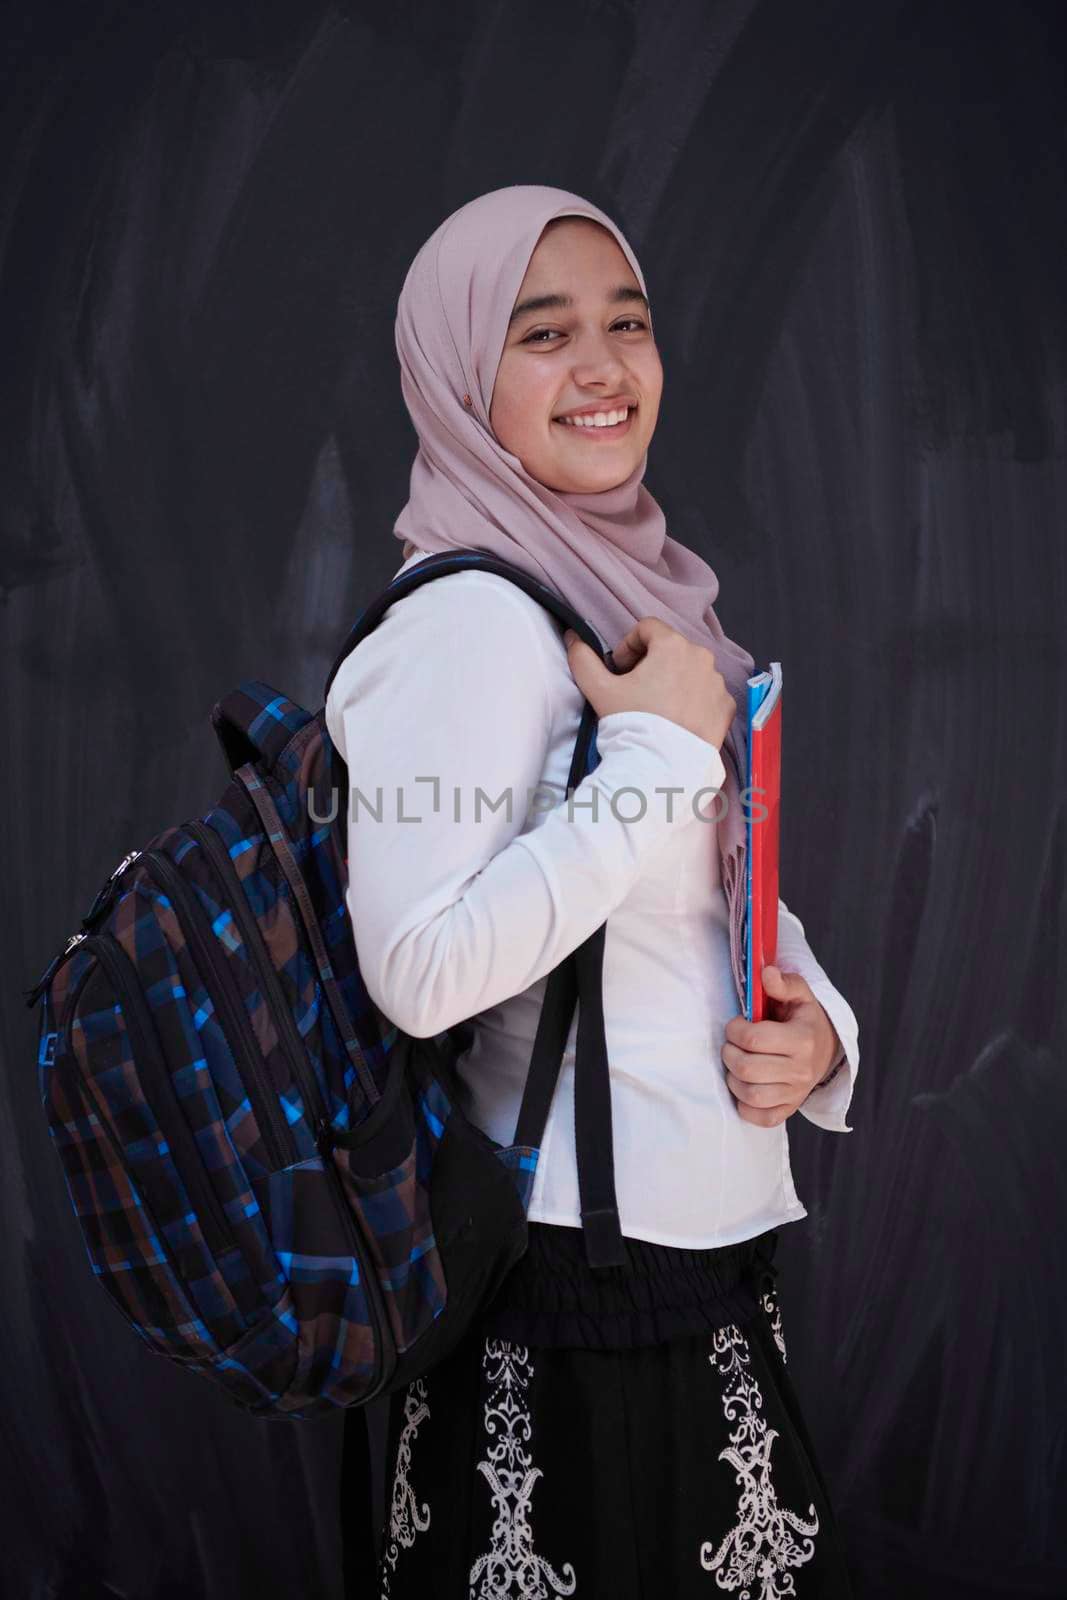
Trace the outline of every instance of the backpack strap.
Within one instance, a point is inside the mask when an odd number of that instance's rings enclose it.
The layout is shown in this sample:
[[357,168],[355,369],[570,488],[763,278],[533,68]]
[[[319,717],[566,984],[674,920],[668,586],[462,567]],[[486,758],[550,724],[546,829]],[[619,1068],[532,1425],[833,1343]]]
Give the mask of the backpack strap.
[[[575,1072],[575,1137],[583,1234],[587,1261],[593,1268],[623,1265],[625,1256],[615,1188],[609,1067],[603,1014],[602,975],[605,926],[601,927],[557,966],[548,979],[513,1143],[540,1149],[576,1002],[579,1007]],[[435,553],[399,576],[360,613],[326,680],[324,701],[338,670],[352,650],[370,633],[393,603],[424,583],[452,572],[471,569],[493,572],[518,585],[566,627],[570,627],[604,660],[605,650],[595,630],[558,594],[509,562],[476,549]],[[570,791],[600,762],[596,742],[597,712],[586,699],[566,787]]]
[[323,693],[324,702],[328,696],[335,676],[346,658],[364,637],[371,632],[391,605],[422,584],[455,571],[480,570],[494,573],[516,584],[553,614],[564,627],[571,627],[603,660],[605,651],[595,630],[557,593],[521,569],[500,558],[475,549],[434,553],[393,580],[358,616],[328,675]]
[[[516,1145],[540,1149],[576,1002],[579,1006],[575,1067],[575,1142],[582,1229],[587,1262],[593,1268],[623,1265],[625,1256],[615,1185],[609,1065],[603,1011],[602,973],[606,924],[602,925],[551,972],[546,988],[514,1139]],[[567,784],[570,791],[600,762],[596,747],[596,712],[586,701]]]
[[[553,970],[547,981],[529,1069],[521,1102],[513,1141],[515,1145],[537,1149],[541,1146],[576,1003],[579,997],[576,952],[572,952]],[[568,790],[573,789],[585,774],[591,752],[590,747],[597,715],[590,703],[585,703],[567,783]]]

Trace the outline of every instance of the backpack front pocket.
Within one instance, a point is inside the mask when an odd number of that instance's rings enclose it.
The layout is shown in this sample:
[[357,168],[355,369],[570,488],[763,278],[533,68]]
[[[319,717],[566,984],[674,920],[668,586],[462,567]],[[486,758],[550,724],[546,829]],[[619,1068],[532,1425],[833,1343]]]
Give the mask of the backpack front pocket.
[[403,1353],[443,1311],[448,1297],[443,1262],[431,1215],[430,1186],[434,1158],[452,1107],[436,1079],[412,1072],[411,1059],[420,1042],[401,1034],[393,1046],[383,1094],[368,1118],[352,1133],[334,1140],[331,1154],[349,1206],[358,1221],[382,1289],[386,1312],[398,1355]]
[[[146,1308],[145,1324],[166,1342],[188,1339],[197,1358],[241,1336],[264,1310],[265,1261],[243,1229],[251,1254],[246,1255],[210,1173],[161,1048],[151,1009],[122,946],[108,933],[89,937],[81,948],[90,961],[67,1012],[48,1083],[48,1113],[91,1256],[97,1250],[94,1269],[133,1273],[127,1303]],[[220,1147],[214,1124],[208,1128],[210,1150]],[[159,1272],[159,1284],[138,1283],[145,1273]],[[195,1061],[187,1071],[195,1079]]]
[[[50,1132],[59,1153],[69,1194],[94,1275],[127,1322],[153,1350],[187,1365],[213,1361],[221,1352],[219,1343],[182,1287],[188,1274],[180,1268],[167,1228],[156,1213],[141,1178],[92,1097],[64,1040],[59,1041],[51,1067],[47,1104]],[[245,1330],[231,1301],[229,1326],[235,1337]],[[182,1230],[189,1234],[195,1218],[181,1219]]]

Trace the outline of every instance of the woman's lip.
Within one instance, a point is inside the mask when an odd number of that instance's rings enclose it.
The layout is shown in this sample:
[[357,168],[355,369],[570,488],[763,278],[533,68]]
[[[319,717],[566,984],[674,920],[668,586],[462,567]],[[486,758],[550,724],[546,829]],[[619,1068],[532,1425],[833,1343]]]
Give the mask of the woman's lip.
[[566,423],[553,419],[554,424],[566,429],[570,433],[598,438],[603,442],[618,440],[628,433],[637,407],[632,407],[628,411],[625,421],[610,427],[603,427],[576,425]]

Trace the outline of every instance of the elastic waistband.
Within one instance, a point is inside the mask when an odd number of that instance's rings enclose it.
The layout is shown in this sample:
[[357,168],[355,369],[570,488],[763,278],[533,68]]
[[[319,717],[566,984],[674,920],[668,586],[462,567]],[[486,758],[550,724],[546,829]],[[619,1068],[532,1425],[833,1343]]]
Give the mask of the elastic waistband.
[[532,1222],[527,1251],[505,1281],[489,1312],[491,1334],[532,1344],[612,1349],[654,1343],[748,1320],[759,1309],[761,1297],[776,1277],[777,1228],[732,1245],[691,1250],[624,1237],[625,1263],[617,1267],[593,1269],[586,1263],[581,1229]]

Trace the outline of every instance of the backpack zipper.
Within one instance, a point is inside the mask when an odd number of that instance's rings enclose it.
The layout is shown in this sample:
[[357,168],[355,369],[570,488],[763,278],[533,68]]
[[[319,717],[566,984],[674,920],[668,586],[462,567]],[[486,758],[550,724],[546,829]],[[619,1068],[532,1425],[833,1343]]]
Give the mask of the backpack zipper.
[[126,870],[139,856],[141,852],[135,848],[125,855],[102,886],[82,921],[81,930],[70,936],[64,947],[51,961],[33,988],[25,992],[27,1006],[31,1009],[37,1004],[43,991],[50,983],[59,967],[72,950],[87,937],[94,919],[99,917],[117,891],[119,879]]
[[280,1170],[298,1158],[295,1145],[274,1093],[262,1089],[254,1064],[262,1061],[262,1053],[231,969],[224,955],[217,948],[217,941],[208,924],[207,914],[172,858],[160,849],[143,852],[141,860],[171,902],[187,942],[193,949],[198,960],[218,981],[209,993],[217,1007],[229,1047],[239,1068],[242,1056],[248,1057],[249,1070],[240,1074],[263,1139],[271,1170]]
[[202,846],[228,891],[227,905],[232,910],[242,938],[259,973],[262,990],[280,1024],[294,1082],[314,1119],[315,1140],[338,1212],[354,1248],[354,1252],[367,1293],[379,1357],[379,1377],[360,1405],[369,1402],[384,1388],[396,1366],[397,1356],[393,1347],[376,1272],[368,1259],[362,1238],[345,1197],[341,1181],[331,1155],[334,1130],[279,979],[225,842],[213,828],[198,819],[184,825]]
[[[132,962],[119,942],[107,932],[86,937],[85,946],[95,956],[120,997],[137,1064],[149,1081],[149,1102],[195,1208],[206,1244],[215,1258],[238,1247],[206,1171],[196,1139],[185,1117],[161,1052],[155,1027]],[[73,1010],[66,1021],[66,1046],[73,1060],[72,1034]],[[130,1169],[123,1153],[123,1165]]]

